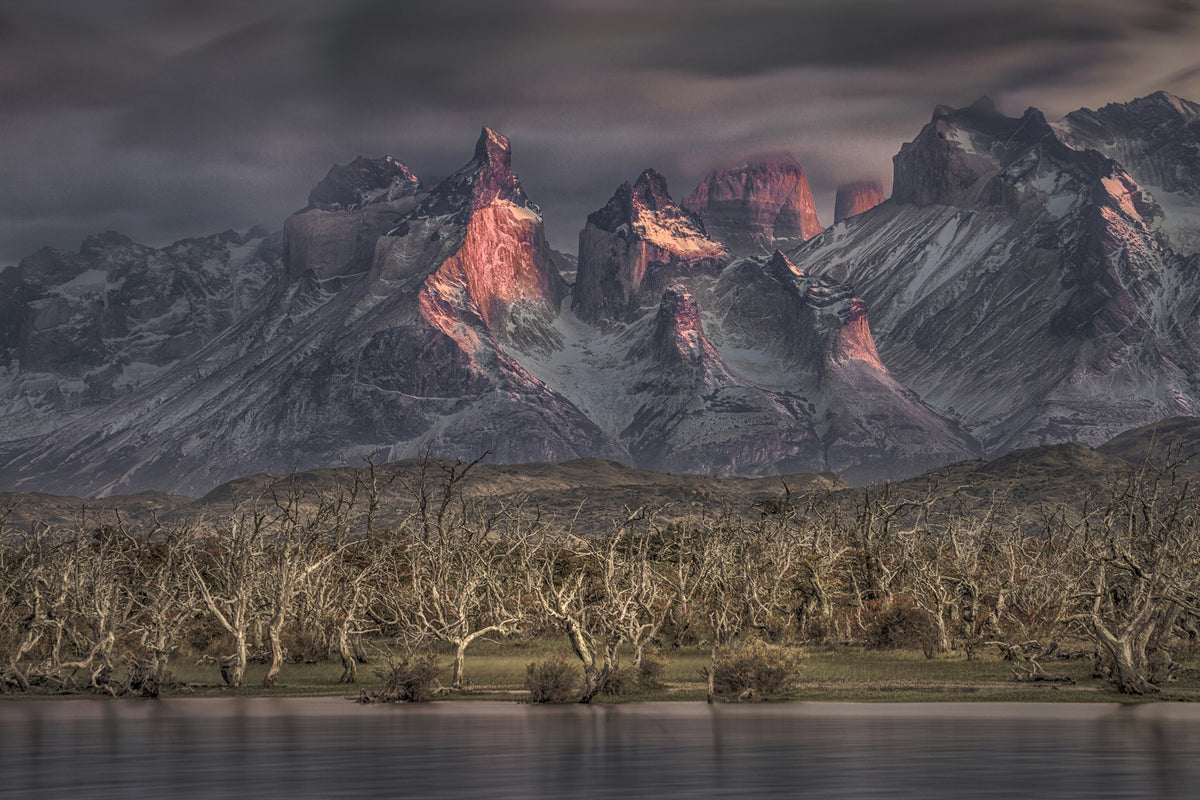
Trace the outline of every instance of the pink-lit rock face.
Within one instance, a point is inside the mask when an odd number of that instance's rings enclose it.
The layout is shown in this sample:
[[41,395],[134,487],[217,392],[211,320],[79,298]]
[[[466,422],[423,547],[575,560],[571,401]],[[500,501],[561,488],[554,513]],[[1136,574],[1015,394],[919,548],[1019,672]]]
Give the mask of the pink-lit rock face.
[[665,287],[683,276],[704,272],[715,272],[728,254],[724,247],[706,236],[702,225],[693,215],[676,205],[668,193],[665,179],[654,170],[646,170],[633,185],[623,184],[604,207],[590,215],[580,237],[579,260],[573,306],[584,319],[622,318],[634,313],[646,301],[655,302]]
[[777,244],[796,243],[809,239],[822,231],[806,176],[798,163],[790,157],[779,157],[736,168],[717,170],[710,174],[680,205],[701,217],[709,236],[739,254],[769,253]]
[[1200,105],[1161,91],[1125,104],[1109,104],[1097,110],[1083,109],[1068,114],[1057,127],[1067,142],[1077,149],[1092,148],[1117,161],[1137,183],[1163,202],[1164,217],[1161,227],[1174,250],[1186,255],[1200,254],[1200,215],[1194,210],[1200,201]]
[[871,332],[865,303],[859,297],[854,297],[848,303],[843,313],[843,324],[836,336],[832,350],[832,358],[839,363],[855,360],[881,371],[887,370],[881,361]]
[[485,127],[480,137],[472,161],[437,187],[415,216],[435,217],[457,205],[455,221],[460,224],[461,243],[427,279],[418,296],[422,315],[435,327],[457,338],[462,336],[462,313],[476,314],[487,328],[494,331],[506,309],[516,303],[528,303],[549,314],[556,314],[565,288],[555,269],[545,237],[540,212],[525,195],[511,167],[511,152],[507,138]]
[[879,183],[872,181],[858,181],[840,185],[837,190],[835,202],[835,210],[834,225],[848,218],[862,213],[880,204],[886,199]]
[[523,301],[539,305],[549,312],[556,312],[561,298],[560,282],[554,274],[540,218],[528,209],[503,201],[498,201],[473,212],[466,228],[461,247],[430,276],[421,292],[422,308],[426,308],[427,298],[453,296],[453,287],[462,287],[485,325],[492,329],[507,306]]

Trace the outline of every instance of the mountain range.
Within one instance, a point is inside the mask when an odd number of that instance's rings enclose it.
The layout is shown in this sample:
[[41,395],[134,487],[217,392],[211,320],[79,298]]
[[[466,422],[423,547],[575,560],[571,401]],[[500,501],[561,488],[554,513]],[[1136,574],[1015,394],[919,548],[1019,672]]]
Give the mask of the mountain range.
[[485,127],[467,165],[441,181],[425,183],[395,158],[361,159],[334,167],[280,231],[229,232],[151,249],[112,232],[88,238],[77,253],[45,249],[0,273],[0,488],[94,495],[156,490],[198,495],[242,475],[405,458],[423,453],[515,463],[600,458],[662,472],[749,476],[834,471],[855,484],[902,478],[953,462],[1066,441],[1096,446],[1128,428],[1198,412],[1200,393],[1200,105],[1161,93],[1048,122],[1036,108],[1009,118],[984,99],[965,109],[943,108],[895,157],[891,198],[870,182],[848,181],[838,194],[834,225],[821,227],[803,169],[788,156],[715,171],[678,204],[654,169],[623,185],[584,222],[575,257],[550,249],[541,215],[513,172],[510,141]]

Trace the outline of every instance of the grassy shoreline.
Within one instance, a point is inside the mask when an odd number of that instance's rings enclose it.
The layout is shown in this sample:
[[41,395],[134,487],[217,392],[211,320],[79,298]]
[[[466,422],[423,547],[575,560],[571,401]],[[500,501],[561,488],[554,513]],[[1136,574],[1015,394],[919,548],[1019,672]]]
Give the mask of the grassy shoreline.
[[[1183,671],[1178,681],[1164,686],[1161,693],[1139,697],[1121,694],[1092,676],[1090,660],[1060,661],[1045,665],[1048,671],[1068,674],[1076,681],[1072,684],[1018,682],[1013,675],[1013,664],[988,651],[968,660],[961,652],[929,658],[917,650],[874,650],[852,647],[802,646],[803,666],[796,687],[787,694],[758,702],[1080,702],[1131,703],[1165,701],[1200,702],[1200,673],[1193,665]],[[285,664],[278,685],[268,690],[260,686],[267,665],[250,664],[243,687],[231,690],[223,685],[216,665],[182,658],[172,664],[172,683],[163,689],[162,698],[205,697],[268,697],[343,696],[351,698],[380,687],[381,681],[374,671],[386,662],[387,652],[378,652],[369,664],[360,665],[358,684],[338,684],[342,666],[334,661]],[[436,700],[484,700],[502,702],[525,702],[527,694],[523,686],[526,664],[555,656],[572,657],[566,644],[552,639],[528,642],[481,643],[467,654],[468,686],[461,690],[441,689]],[[709,655],[706,648],[688,647],[662,654],[667,663],[660,688],[621,696],[601,694],[594,703],[679,702],[705,702],[705,687],[699,670],[707,666]],[[0,701],[96,697],[108,695],[33,691],[25,694],[0,694]],[[441,685],[449,687],[452,656],[441,652],[439,659]]]

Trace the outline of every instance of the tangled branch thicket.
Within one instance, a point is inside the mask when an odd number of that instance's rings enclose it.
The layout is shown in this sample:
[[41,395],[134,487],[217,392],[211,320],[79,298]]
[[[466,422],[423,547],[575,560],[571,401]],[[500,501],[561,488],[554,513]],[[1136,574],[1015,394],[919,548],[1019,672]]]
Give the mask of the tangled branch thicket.
[[[1067,640],[1088,642],[1097,674],[1123,693],[1151,693],[1175,674],[1181,651],[1191,652],[1200,629],[1200,505],[1189,474],[1173,463],[1112,480],[1110,494],[1091,509],[1021,510],[999,499],[981,504],[931,486],[925,497],[899,497],[888,486],[837,496],[794,497],[787,492],[753,509],[712,509],[708,516],[666,523],[648,509],[632,510],[605,534],[584,536],[544,519],[529,502],[483,503],[466,490],[474,464],[427,462],[407,492],[411,502],[400,525],[379,527],[380,492],[398,477],[371,461],[352,480],[329,491],[306,490],[293,475],[218,518],[133,526],[123,521],[67,528],[7,525],[14,505],[0,508],[0,692],[92,692],[151,695],[170,685],[173,658],[212,659],[228,687],[242,685],[248,661],[259,656],[269,665],[263,686],[274,686],[288,657],[339,659],[344,683],[354,683],[369,642],[402,654],[396,664],[430,664],[423,654],[439,644],[453,653],[452,685],[464,686],[468,648],[479,639],[563,635],[578,662],[579,679],[570,690],[583,703],[617,686],[650,685],[662,664],[650,654],[704,641],[710,646],[709,697],[732,690],[720,678],[750,668],[727,663],[747,638],[778,644],[809,642],[922,648],[927,655],[992,646],[1027,664],[1015,674],[1047,680],[1038,661]],[[786,680],[796,666],[786,658],[773,658]]]

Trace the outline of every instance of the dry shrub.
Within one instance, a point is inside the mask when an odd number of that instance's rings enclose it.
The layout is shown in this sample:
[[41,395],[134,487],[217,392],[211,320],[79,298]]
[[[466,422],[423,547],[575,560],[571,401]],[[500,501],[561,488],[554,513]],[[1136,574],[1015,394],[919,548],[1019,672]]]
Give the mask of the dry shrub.
[[438,684],[438,659],[435,653],[429,652],[416,657],[402,656],[390,662],[387,666],[377,669],[376,673],[383,681],[383,687],[369,694],[364,691],[360,698],[361,702],[424,702],[431,699]]
[[159,676],[157,660],[147,650],[137,650],[125,656],[126,677],[122,690],[142,697],[155,698],[159,696],[163,683],[171,681],[169,673]]
[[612,672],[603,683],[600,693],[612,696],[625,697],[656,689],[661,687],[660,678],[666,667],[666,661],[656,652],[648,652],[643,655],[642,661],[637,665],[620,668]]
[[667,667],[667,662],[659,650],[651,650],[644,653],[641,661],[637,668],[637,676],[639,687],[643,690],[649,690],[661,688],[663,684],[661,678]]
[[328,654],[328,648],[324,639],[319,632],[306,627],[290,626],[285,628],[281,637],[287,661],[294,663],[314,664],[327,660]]
[[582,693],[580,672],[577,668],[559,656],[547,660],[528,664],[525,685],[529,692],[529,703],[568,703],[578,701]]
[[217,659],[233,650],[233,637],[221,628],[215,620],[206,615],[194,621],[187,629],[177,649],[177,653],[181,658],[194,660],[206,657]]
[[[793,688],[798,679],[801,666],[801,657],[797,651],[786,646],[769,644],[760,640],[751,640],[718,649],[714,664],[713,681],[715,694],[719,696],[744,698],[753,697],[767,697],[781,694]],[[706,679],[708,670],[702,670]]]
[[916,607],[910,598],[901,596],[891,603],[877,611],[867,624],[865,632],[867,646],[880,649],[920,649],[931,656],[938,637],[932,621],[927,613]]

